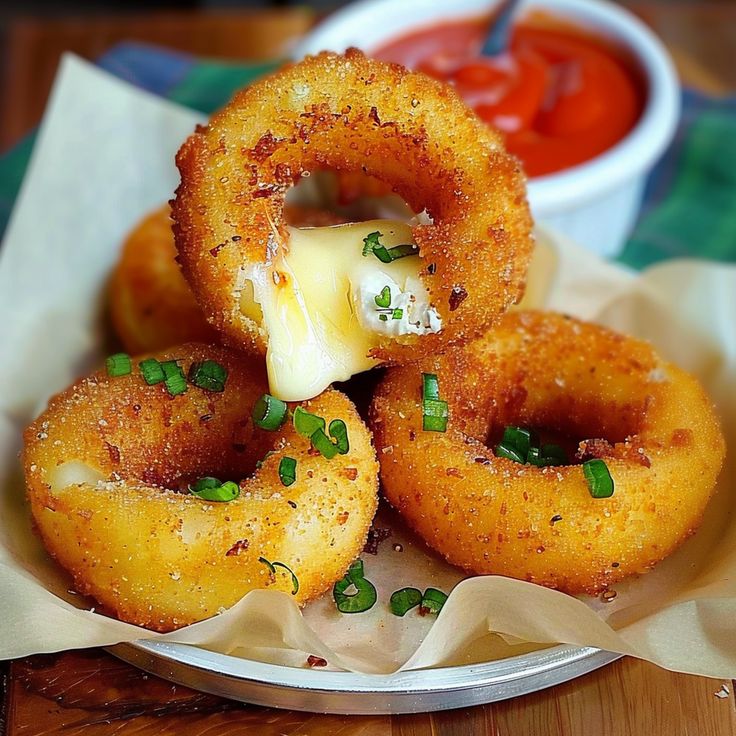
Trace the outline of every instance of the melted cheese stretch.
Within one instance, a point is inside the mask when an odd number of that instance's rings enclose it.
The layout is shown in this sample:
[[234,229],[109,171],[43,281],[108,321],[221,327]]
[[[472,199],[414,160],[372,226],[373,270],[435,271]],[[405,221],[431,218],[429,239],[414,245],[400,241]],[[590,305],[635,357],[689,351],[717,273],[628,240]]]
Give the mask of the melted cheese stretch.
[[[244,314],[260,324],[268,335],[267,366],[271,393],[284,400],[300,401],[317,395],[333,382],[342,380],[377,365],[378,361],[368,354],[388,337],[436,332],[442,328],[439,316],[429,301],[428,291],[419,278],[421,259],[411,255],[385,265],[373,255],[362,256],[363,240],[368,234],[378,231],[382,234],[381,243],[387,248],[411,242],[411,228],[406,224],[389,220],[373,220],[365,222],[318,228],[289,228],[289,243],[275,248],[268,263],[258,264],[247,274],[241,295],[241,308]],[[389,286],[390,306],[382,309],[374,300]]]

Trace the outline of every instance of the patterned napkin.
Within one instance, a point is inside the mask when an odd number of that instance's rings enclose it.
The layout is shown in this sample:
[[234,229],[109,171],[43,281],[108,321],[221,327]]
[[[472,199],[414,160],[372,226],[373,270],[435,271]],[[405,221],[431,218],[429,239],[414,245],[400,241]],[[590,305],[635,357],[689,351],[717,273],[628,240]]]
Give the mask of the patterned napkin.
[[[711,98],[690,89],[683,92],[683,113],[674,142],[649,177],[639,220],[618,261],[637,269],[668,258],[692,257],[723,261],[736,261],[736,98]],[[255,64],[232,64],[198,59],[188,55],[138,43],[124,43],[115,47],[97,61],[101,68],[139,87],[205,113],[210,113],[228,101],[235,90],[277,67],[278,61]],[[0,236],[4,230],[33,148],[34,134],[30,135],[0,159]]]

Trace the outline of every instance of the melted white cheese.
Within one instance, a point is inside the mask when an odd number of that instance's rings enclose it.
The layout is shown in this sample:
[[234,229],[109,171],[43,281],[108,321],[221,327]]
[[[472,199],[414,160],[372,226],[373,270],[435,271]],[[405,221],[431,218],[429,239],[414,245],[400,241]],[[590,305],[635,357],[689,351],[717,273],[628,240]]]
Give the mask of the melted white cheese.
[[[268,335],[267,366],[271,393],[284,400],[299,401],[318,395],[332,382],[344,380],[379,363],[368,354],[384,340],[410,334],[421,335],[440,331],[441,318],[430,302],[428,291],[419,278],[422,260],[414,255],[383,264],[375,255],[362,256],[363,238],[376,231],[382,234],[380,241],[387,248],[411,242],[411,227],[393,220],[372,220],[365,222],[318,228],[288,228],[288,243],[275,243],[267,263],[257,264],[246,274],[241,295],[241,310],[260,324]],[[390,291],[390,305],[384,308],[375,302],[387,286]]]

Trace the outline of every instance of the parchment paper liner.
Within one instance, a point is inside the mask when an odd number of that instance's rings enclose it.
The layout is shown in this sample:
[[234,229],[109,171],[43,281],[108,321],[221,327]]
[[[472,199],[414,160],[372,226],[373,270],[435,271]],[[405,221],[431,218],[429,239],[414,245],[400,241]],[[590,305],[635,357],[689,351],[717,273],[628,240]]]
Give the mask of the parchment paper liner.
[[[99,363],[105,353],[102,294],[123,236],[139,217],[169,197],[177,182],[172,156],[200,116],[128,86],[69,55],[64,60],[18,202],[0,254],[0,480],[2,517],[0,521],[0,657],[104,645],[144,638],[184,642],[269,662],[304,666],[307,653],[322,656],[333,666],[375,673],[486,660],[506,656],[555,642],[594,646],[642,657],[670,669],[725,678],[736,675],[736,585],[736,530],[731,513],[733,469],[730,456],[701,531],[651,574],[619,586],[614,601],[580,600],[524,582],[495,577],[461,580],[463,576],[418,545],[393,517],[378,521],[394,530],[375,558],[364,554],[367,574],[379,588],[379,602],[370,613],[346,617],[336,612],[329,595],[299,613],[289,596],[271,591],[253,592],[224,614],[163,637],[78,607],[86,603],[68,591],[68,579],[56,568],[30,530],[17,458],[22,428],[43,407],[47,398]],[[694,262],[669,262],[638,277],[601,261],[564,239],[542,231],[540,253],[531,281],[529,301],[604,323],[650,340],[668,357],[699,376],[718,405],[729,444],[735,428],[736,272],[733,268]],[[387,611],[389,593],[403,585],[450,587],[457,585],[437,621],[411,613],[399,620]]]

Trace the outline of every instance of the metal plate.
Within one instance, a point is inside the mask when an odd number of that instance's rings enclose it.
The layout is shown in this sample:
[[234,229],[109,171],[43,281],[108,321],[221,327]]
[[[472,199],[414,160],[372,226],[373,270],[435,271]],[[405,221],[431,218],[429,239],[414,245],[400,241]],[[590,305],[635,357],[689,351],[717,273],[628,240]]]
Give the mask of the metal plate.
[[622,655],[591,648],[557,646],[531,653],[482,664],[402,672],[391,675],[365,675],[347,672],[331,672],[267,664],[216,653],[188,645],[143,641],[108,648],[110,653],[152,674],[209,693],[258,705],[321,713],[352,714],[401,714],[453,709],[497,701],[537,691],[578,677],[618,659]]

